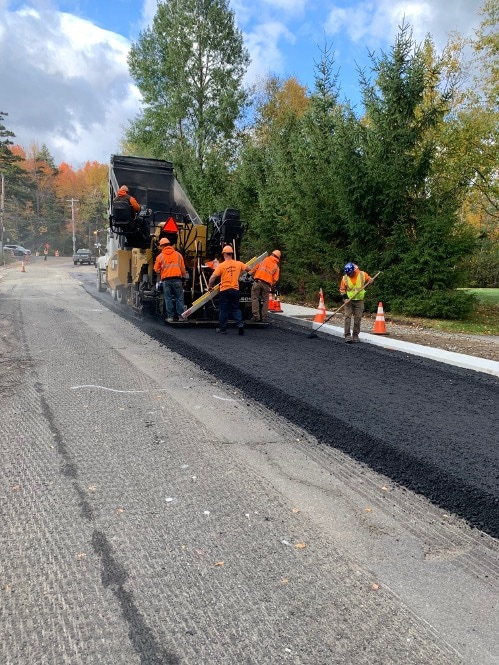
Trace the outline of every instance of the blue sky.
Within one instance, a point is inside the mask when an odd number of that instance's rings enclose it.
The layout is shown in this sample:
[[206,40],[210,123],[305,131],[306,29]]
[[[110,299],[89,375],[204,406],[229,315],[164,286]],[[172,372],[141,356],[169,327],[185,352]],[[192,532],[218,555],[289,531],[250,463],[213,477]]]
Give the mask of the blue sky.
[[[108,162],[109,155],[118,151],[123,129],[140,109],[140,96],[127,71],[126,59],[130,44],[138,38],[140,31],[150,24],[158,6],[156,0],[0,0],[0,110],[9,113],[6,124],[16,135],[15,141],[27,149],[34,143],[47,145],[57,164],[66,161],[78,168],[88,161]],[[312,88],[314,81],[314,62],[320,58],[320,49],[326,42],[333,47],[342,96],[355,103],[359,102],[356,67],[368,65],[367,51],[389,50],[403,17],[412,27],[415,39],[420,42],[429,32],[440,50],[453,30],[471,36],[480,22],[479,10],[485,0],[230,0],[252,60],[246,80],[251,84],[271,72],[282,77],[296,76],[302,84]]]

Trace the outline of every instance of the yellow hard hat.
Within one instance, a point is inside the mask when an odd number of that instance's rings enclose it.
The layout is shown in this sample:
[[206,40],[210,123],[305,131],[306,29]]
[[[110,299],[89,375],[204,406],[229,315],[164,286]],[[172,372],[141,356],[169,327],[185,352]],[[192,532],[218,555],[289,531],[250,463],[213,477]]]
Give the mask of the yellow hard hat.
[[225,254],[233,254],[233,250],[232,246],[228,245],[227,245],[222,249],[222,253]]
[[281,254],[280,250],[274,250],[272,253],[272,255],[279,259],[281,258]]

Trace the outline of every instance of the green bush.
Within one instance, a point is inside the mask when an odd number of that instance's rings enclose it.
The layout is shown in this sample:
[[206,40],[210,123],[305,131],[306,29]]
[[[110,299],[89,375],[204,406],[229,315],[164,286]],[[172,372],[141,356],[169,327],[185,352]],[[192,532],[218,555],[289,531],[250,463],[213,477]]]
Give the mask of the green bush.
[[495,288],[499,287],[499,250],[497,240],[493,240],[481,243],[479,250],[475,252],[463,262],[463,267],[467,270],[469,277],[466,284],[471,287],[491,288]]
[[390,300],[390,308],[394,313],[403,314],[409,316],[428,318],[456,320],[462,320],[470,317],[477,301],[474,295],[460,291],[448,291],[427,291],[405,298],[396,297]]

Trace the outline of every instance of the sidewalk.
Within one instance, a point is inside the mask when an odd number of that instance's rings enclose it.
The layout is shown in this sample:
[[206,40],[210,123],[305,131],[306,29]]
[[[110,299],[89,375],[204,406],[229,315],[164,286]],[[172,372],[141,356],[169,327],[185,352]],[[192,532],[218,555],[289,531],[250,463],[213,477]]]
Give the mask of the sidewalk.
[[[389,336],[382,336],[361,332],[360,337],[361,341],[391,350],[395,350],[460,367],[493,375],[499,378],[499,362],[425,346],[390,338]],[[313,317],[317,313],[316,309],[302,306],[289,304],[281,302],[282,313],[275,316],[284,316],[292,319],[313,331],[319,328],[319,324],[313,322]],[[325,323],[320,328],[320,333],[343,337],[343,327]],[[326,311],[326,318],[331,315],[334,310]],[[342,320],[340,314],[338,321]]]

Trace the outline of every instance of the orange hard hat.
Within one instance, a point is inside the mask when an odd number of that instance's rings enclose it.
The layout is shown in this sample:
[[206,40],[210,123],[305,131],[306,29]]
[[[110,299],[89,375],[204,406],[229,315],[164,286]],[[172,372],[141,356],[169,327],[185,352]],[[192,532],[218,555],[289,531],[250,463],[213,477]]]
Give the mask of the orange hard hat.
[[232,246],[228,245],[227,245],[222,249],[222,253],[225,254],[233,254],[233,250]]
[[160,246],[169,245],[171,244],[169,239],[167,238],[162,238],[159,242],[159,244]]
[[279,259],[281,258],[281,254],[280,250],[274,250],[272,253],[272,255]]

